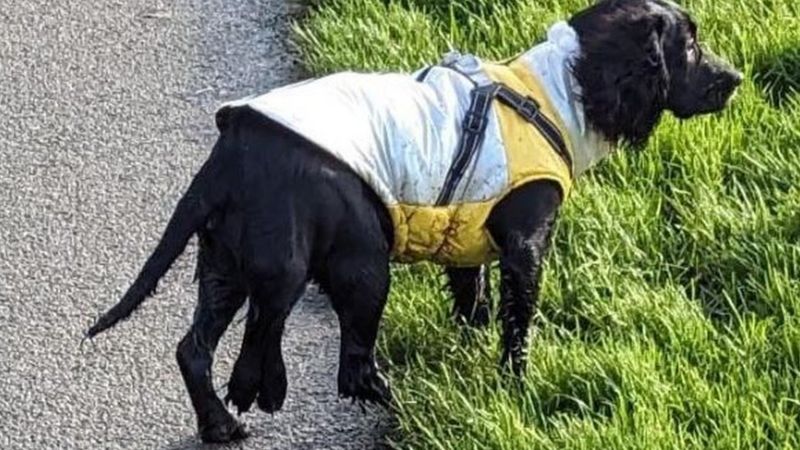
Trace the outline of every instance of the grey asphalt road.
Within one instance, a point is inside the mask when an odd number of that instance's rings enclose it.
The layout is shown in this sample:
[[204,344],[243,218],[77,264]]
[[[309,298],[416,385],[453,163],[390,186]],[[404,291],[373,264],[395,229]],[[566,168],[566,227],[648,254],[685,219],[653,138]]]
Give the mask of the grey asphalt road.
[[[0,13],[0,449],[185,449],[199,447],[192,410],[175,362],[175,346],[190,324],[197,288],[192,283],[194,243],[162,282],[158,293],[131,320],[80,348],[81,330],[123,293],[155,244],[179,196],[208,153],[215,136],[212,114],[219,102],[262,91],[299,77],[287,41],[288,21],[301,7],[276,0],[1,0]],[[338,325],[325,300],[311,295],[293,312],[284,341],[290,387],[284,410],[272,416],[257,412],[243,416],[253,437],[233,448],[286,449],[362,449],[375,447],[389,420],[380,410],[361,411],[357,406],[338,401],[335,392]],[[241,338],[242,324],[237,325],[222,340],[214,370],[218,387],[226,381]]]

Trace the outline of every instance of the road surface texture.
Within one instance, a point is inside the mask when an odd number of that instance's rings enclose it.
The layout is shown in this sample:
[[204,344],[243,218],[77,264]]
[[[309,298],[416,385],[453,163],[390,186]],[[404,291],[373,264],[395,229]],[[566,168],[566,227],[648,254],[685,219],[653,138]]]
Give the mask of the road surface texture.
[[[195,419],[174,358],[176,344],[190,325],[197,289],[192,282],[195,242],[162,282],[158,293],[129,321],[80,348],[82,330],[123,293],[156,243],[177,200],[208,153],[216,134],[212,115],[218,103],[276,86],[300,77],[287,43],[288,21],[299,13],[300,6],[279,0],[1,0],[0,19],[0,449],[185,449],[201,447],[195,433]],[[262,449],[374,449],[388,421],[384,413],[338,401],[335,390],[339,327],[324,298],[301,301],[290,320],[284,342],[290,388],[284,410],[272,416],[257,411],[243,416],[253,437],[231,448]],[[241,322],[222,339],[214,369],[217,388],[222,392],[241,340]]]

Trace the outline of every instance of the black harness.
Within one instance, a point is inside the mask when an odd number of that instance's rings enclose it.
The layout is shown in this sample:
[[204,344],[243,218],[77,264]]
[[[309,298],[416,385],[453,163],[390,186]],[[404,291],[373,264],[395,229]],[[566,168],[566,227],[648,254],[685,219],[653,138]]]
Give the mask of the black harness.
[[[540,105],[535,99],[521,94],[502,83],[494,82],[486,85],[480,86],[466,74],[448,65],[441,65],[457,72],[472,82],[475,86],[471,92],[471,102],[468,110],[462,122],[459,144],[456,154],[447,175],[441,192],[436,202],[436,206],[444,206],[450,204],[456,188],[463,177],[469,164],[475,157],[483,142],[486,128],[488,124],[488,115],[491,111],[492,101],[496,99],[511,108],[518,114],[537,129],[553,149],[564,161],[567,166],[572,170],[572,159],[564,139],[560,132],[550,119],[540,112]],[[422,82],[434,66],[430,66],[420,73],[416,80]]]

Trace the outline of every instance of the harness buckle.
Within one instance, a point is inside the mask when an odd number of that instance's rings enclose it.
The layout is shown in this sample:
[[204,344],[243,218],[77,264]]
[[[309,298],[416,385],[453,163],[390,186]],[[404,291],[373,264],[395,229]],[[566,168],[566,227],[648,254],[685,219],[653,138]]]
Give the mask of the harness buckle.
[[523,101],[517,105],[517,112],[523,116],[529,119],[533,119],[540,114],[540,107],[537,101],[530,97],[525,97]]
[[477,113],[473,111],[469,111],[466,115],[462,123],[462,130],[475,134],[479,134],[485,127],[487,121],[485,117],[481,114]]

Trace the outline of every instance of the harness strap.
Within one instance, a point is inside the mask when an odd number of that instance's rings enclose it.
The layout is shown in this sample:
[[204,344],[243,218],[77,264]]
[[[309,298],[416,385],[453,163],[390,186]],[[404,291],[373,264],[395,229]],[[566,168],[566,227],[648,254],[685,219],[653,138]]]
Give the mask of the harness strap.
[[496,94],[498,99],[513,109],[527,121],[536,127],[543,137],[547,140],[550,145],[563,160],[572,173],[573,164],[572,157],[562,136],[556,125],[548,118],[543,114],[540,113],[540,106],[536,100],[530,97],[520,95],[519,93],[502,84]]
[[439,67],[448,69],[453,71],[459,74],[467,80],[474,86],[478,87],[478,83],[474,80],[467,74],[458,69],[455,62],[448,64],[439,64],[431,65],[426,67],[417,75],[416,80],[418,82],[424,82],[427,77],[432,69]]
[[418,82],[424,82],[424,81],[431,70],[436,66],[432,65],[431,65],[426,67],[417,75],[416,80]]
[[471,161],[482,145],[488,121],[488,115],[491,109],[492,102],[495,98],[510,107],[528,122],[534,126],[562,159],[572,172],[573,165],[571,156],[564,140],[558,128],[544,115],[540,111],[540,106],[535,99],[522,95],[501,83],[492,83],[474,88],[471,94],[471,104],[462,122],[462,131],[455,157],[446,177],[442,190],[436,202],[436,206],[443,206],[450,203],[457,187]]
[[471,103],[462,122],[460,139],[456,154],[447,175],[442,189],[436,201],[436,206],[444,206],[451,202],[456,190],[470,163],[482,145],[488,122],[488,115],[491,110],[492,102],[495,98],[511,108],[524,119],[535,127],[553,149],[563,160],[572,175],[573,161],[563,137],[555,124],[540,111],[540,105],[535,99],[521,94],[502,83],[492,83],[481,86],[468,75],[462,72],[453,64],[427,66],[417,77],[417,82],[423,82],[433,67],[443,67],[457,72],[476,86],[471,92]]
[[436,206],[442,206],[450,203],[456,188],[464,174],[471,160],[481,146],[483,142],[488,121],[487,117],[492,105],[492,101],[497,94],[501,87],[499,84],[493,83],[487,85],[474,88],[471,93],[471,104],[462,122],[461,133],[458,149],[444,182],[443,188],[436,201]]

